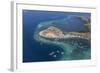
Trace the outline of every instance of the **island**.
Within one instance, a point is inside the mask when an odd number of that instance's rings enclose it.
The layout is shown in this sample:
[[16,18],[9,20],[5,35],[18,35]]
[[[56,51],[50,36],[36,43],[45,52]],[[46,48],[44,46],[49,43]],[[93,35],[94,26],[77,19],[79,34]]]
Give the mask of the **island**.
[[90,40],[91,39],[90,32],[65,32],[61,30],[61,29],[54,26],[49,26],[49,27],[39,32],[39,34],[41,37],[48,38],[56,38],[61,39],[64,38],[62,39],[71,38],[80,38]]

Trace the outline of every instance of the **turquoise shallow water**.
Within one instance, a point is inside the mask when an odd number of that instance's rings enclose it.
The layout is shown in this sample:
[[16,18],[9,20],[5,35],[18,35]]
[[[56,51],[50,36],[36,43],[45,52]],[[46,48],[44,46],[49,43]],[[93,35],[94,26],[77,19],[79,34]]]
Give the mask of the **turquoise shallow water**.
[[90,41],[85,39],[76,38],[62,39],[54,40],[56,39],[47,39],[46,37],[46,39],[42,37],[41,37],[38,35],[34,37],[37,41],[43,44],[48,44],[48,46],[49,44],[48,49],[50,45],[50,50],[51,50],[48,54],[49,56],[56,59],[57,60],[75,60],[90,59],[91,57],[91,51],[90,47],[91,49],[90,45]]

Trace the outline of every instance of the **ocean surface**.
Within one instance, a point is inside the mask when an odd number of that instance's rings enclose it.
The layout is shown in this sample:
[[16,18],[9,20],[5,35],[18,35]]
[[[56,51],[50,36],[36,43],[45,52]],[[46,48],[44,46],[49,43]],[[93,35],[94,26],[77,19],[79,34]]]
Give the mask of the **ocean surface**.
[[[77,17],[81,16],[89,18],[91,18],[91,14],[89,13],[70,12],[64,12],[48,11],[44,11],[28,10],[23,10],[23,41],[23,61],[24,63],[29,62],[37,62],[54,61],[59,61],[66,60],[64,61],[71,60],[80,60],[91,59],[91,45],[90,40],[75,38],[66,39],[56,40],[46,39],[39,36],[38,33],[45,28],[50,27],[48,26],[53,26],[61,28],[63,31],[70,32],[77,32],[81,31],[85,28],[84,25],[86,22],[83,21],[78,18]],[[88,32],[88,30],[85,30],[85,32]]]

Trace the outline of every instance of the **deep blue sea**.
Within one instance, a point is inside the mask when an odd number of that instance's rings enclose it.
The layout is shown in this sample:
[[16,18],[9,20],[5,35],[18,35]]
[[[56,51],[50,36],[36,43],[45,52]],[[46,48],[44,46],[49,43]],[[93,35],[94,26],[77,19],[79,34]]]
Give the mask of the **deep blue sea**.
[[[91,46],[90,41],[82,39],[74,38],[76,39],[71,39],[63,40],[64,42],[65,43],[71,44],[71,46],[76,46],[76,47],[72,52],[72,54],[65,56],[67,57],[66,59],[62,59],[62,55],[64,54],[64,49],[63,49],[60,47],[56,45],[54,45],[47,43],[48,44],[44,43],[41,43],[35,40],[33,36],[34,36],[35,31],[38,25],[41,24],[45,26],[43,27],[48,26],[42,23],[45,22],[52,21],[56,20],[56,22],[55,22],[57,27],[61,27],[61,29],[65,30],[63,31],[68,31],[68,32],[72,31],[75,32],[75,31],[77,32],[83,29],[84,29],[84,25],[85,23],[84,21],[80,21],[80,19],[73,18],[77,16],[91,17],[91,14],[89,13],[84,13],[80,12],[82,13],[76,12],[63,12],[49,11],[45,11],[29,10],[23,10],[23,14],[22,12],[23,18],[23,62],[33,62],[50,61],[67,60],[73,60],[86,59],[90,59],[90,50]],[[85,55],[84,57],[84,53],[85,54],[89,55],[88,56],[88,57]],[[62,40],[59,40],[59,42],[62,41]],[[62,20],[63,18],[64,20],[64,21]],[[58,53],[60,52],[61,54]],[[50,55],[52,54],[53,56]],[[59,21],[60,20],[62,21]]]

